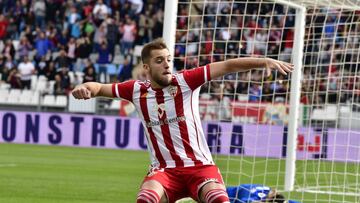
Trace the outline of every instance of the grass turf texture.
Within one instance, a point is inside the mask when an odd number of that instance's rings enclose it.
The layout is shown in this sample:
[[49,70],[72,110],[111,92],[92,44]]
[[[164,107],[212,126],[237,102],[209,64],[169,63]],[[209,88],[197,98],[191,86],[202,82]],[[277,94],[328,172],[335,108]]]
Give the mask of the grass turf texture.
[[[99,202],[108,203],[112,202],[129,203],[135,202],[136,195],[139,186],[148,168],[149,160],[147,152],[86,148],[9,144],[0,144],[0,202],[11,203],[19,202],[24,203],[61,202],[72,202],[77,203],[84,202]],[[284,161],[275,159],[265,162],[266,159],[237,157],[216,156],[217,163],[223,174],[225,181],[230,185],[241,183],[265,183],[270,186],[283,185]],[[302,199],[306,202],[360,202],[360,197],[346,196],[292,192],[285,195],[298,200]],[[342,182],[343,175],[341,175],[345,165],[340,163],[335,164],[312,161],[306,163],[302,162],[296,163],[299,171],[306,169],[310,171],[318,170],[325,172],[332,169],[340,172],[336,181]],[[309,175],[307,181],[318,179],[319,182],[324,181],[330,174],[321,172],[319,176],[314,174]],[[348,173],[359,173],[359,164],[347,164],[346,169]],[[304,178],[297,176],[296,182],[300,185]],[[250,175],[255,170],[256,176]],[[347,181],[355,178],[349,176]]]

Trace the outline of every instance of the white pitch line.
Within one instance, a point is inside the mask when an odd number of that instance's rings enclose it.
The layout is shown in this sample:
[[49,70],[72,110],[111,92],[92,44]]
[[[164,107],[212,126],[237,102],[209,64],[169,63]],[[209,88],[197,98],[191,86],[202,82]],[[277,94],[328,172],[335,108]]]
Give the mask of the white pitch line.
[[0,168],[3,167],[15,167],[18,165],[16,164],[0,164]]

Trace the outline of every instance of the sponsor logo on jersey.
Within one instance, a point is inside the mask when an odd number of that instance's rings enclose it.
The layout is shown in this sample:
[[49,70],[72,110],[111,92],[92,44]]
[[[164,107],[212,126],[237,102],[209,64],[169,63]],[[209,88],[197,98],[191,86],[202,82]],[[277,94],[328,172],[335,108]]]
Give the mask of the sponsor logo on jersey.
[[162,125],[169,124],[177,122],[184,121],[186,120],[184,116],[179,116],[181,117],[178,117],[167,119],[156,121],[150,121],[146,123],[147,128],[148,127],[151,127],[159,125]]

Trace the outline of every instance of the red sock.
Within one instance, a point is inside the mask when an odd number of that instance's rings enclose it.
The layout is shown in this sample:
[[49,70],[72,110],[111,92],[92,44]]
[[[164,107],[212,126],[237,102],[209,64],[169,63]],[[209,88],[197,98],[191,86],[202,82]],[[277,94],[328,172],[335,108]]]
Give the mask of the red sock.
[[227,193],[222,189],[212,189],[207,192],[205,196],[205,202],[208,203],[230,203]]
[[160,199],[159,195],[153,190],[147,189],[141,189],[138,194],[137,199],[137,203],[159,203]]

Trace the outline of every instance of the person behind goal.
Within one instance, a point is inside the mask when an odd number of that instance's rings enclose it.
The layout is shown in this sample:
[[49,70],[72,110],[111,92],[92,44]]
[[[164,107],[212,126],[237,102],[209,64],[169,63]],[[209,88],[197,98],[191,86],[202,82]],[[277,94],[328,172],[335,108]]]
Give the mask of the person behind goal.
[[121,83],[105,84],[90,82],[79,85],[71,92],[76,99],[88,99],[99,96],[126,99],[134,104],[141,119],[146,133],[151,160],[150,170],[144,179],[137,197],[137,203],[163,203],[167,202],[172,203],[184,197],[190,197],[196,201],[207,203],[227,203],[229,199],[220,173],[212,158],[202,129],[198,106],[200,86],[212,79],[220,77],[226,74],[258,68],[266,68],[269,75],[274,68],[283,74],[290,72],[294,69],[291,64],[268,58],[238,58],[214,63],[172,74],[171,58],[169,51],[163,39],[157,39],[143,46],[141,54],[143,64],[148,80],[144,81],[129,80]]

